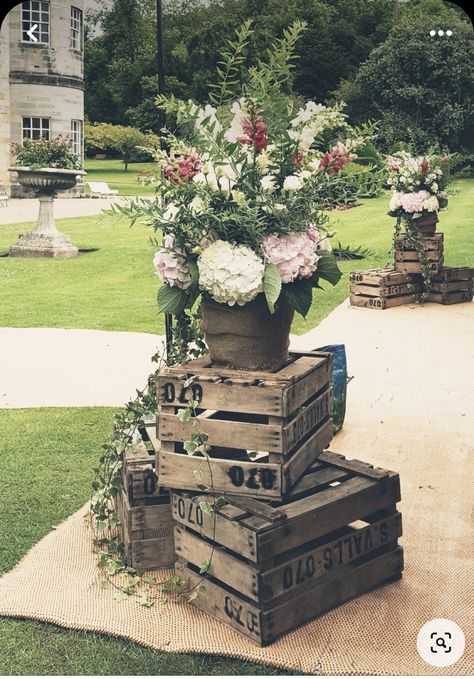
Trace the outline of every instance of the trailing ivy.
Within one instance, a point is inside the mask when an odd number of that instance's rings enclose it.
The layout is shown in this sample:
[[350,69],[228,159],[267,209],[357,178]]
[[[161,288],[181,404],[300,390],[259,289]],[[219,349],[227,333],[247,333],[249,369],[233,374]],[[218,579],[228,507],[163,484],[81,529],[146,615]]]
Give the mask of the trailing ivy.
[[[149,607],[157,600],[161,601],[170,592],[185,593],[187,585],[177,572],[172,578],[160,582],[150,576],[141,576],[126,561],[117,508],[117,498],[122,482],[123,457],[126,450],[136,444],[140,428],[145,427],[145,422],[155,418],[158,411],[156,392],[156,376],[168,365],[184,363],[202,355],[206,351],[199,323],[199,312],[192,316],[184,314],[178,318],[172,330],[172,340],[169,347],[152,357],[152,361],[157,365],[156,369],[148,378],[144,390],[137,390],[136,398],[126,403],[124,409],[114,415],[113,432],[102,446],[98,464],[94,469],[90,507],[90,525],[92,530],[94,550],[97,556],[97,564],[104,577],[101,584],[103,588],[116,588],[118,602],[132,595],[137,596],[140,604]],[[192,594],[201,588],[193,588]]]

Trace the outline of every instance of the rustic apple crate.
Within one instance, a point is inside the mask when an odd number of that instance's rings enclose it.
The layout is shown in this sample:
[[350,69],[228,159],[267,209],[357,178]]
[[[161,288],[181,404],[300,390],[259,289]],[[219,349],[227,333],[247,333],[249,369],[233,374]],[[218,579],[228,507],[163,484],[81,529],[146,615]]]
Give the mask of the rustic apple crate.
[[158,486],[155,469],[156,451],[159,445],[155,435],[156,423],[152,421],[139,430],[139,438],[136,444],[123,454],[122,486],[117,497],[117,506],[125,549],[125,555],[130,565],[140,571],[151,569],[172,567],[174,563],[174,543],[169,491]]
[[[210,501],[208,496],[172,491],[172,500],[178,572],[191,589],[203,583],[205,591],[191,601],[194,605],[261,645],[269,644],[282,634],[390,579],[399,577],[403,568],[403,554],[396,541],[401,534],[401,517],[395,508],[400,496],[399,477],[395,472],[374,468],[368,464],[325,451],[294,487],[287,498],[281,503],[225,495],[226,504],[218,507],[210,514],[202,510],[201,503]],[[203,576],[203,564],[210,564]]]
[[472,301],[473,297],[473,269],[468,267],[442,267],[439,273],[432,277],[430,288],[428,292],[427,301],[445,304],[452,304]]
[[[401,235],[395,238],[395,270],[411,274],[422,273],[422,266],[419,260],[418,252],[410,246],[406,235]],[[429,268],[431,272],[438,273],[443,264],[444,258],[444,233],[436,233],[428,237],[422,237],[421,241],[427,257],[429,261]]]
[[419,276],[401,272],[387,268],[381,268],[364,271],[355,271],[350,274],[350,305],[368,308],[384,309],[404,304],[417,302],[422,286]]
[[[172,488],[195,490],[199,484],[215,491],[276,498],[281,499],[316,458],[329,444],[332,438],[332,391],[329,384],[332,374],[332,354],[318,352],[292,352],[286,365],[276,372],[240,371],[213,366],[207,356],[184,365],[170,367],[158,376],[157,391],[161,409],[157,419],[161,447],[157,456],[158,479],[161,485]],[[209,457],[191,456],[183,451],[183,442],[189,440],[193,431],[208,434]],[[189,422],[181,422],[177,414],[190,398],[200,403],[195,415]],[[256,453],[253,461],[248,453]],[[189,384],[189,377],[196,378]]]

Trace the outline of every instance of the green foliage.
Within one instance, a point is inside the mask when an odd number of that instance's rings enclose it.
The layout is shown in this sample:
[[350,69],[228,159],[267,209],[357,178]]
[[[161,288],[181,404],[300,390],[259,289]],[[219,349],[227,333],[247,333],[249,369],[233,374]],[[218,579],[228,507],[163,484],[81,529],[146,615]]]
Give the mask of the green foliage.
[[[347,102],[349,114],[361,122],[369,117],[380,120],[379,138],[384,150],[401,141],[409,143],[415,152],[423,153],[431,147],[453,151],[472,146],[473,131],[472,114],[472,83],[474,76],[474,34],[470,22],[460,17],[457,12],[434,0],[430,11],[436,10],[429,21],[430,9],[427,2],[404,8],[400,22],[393,27],[387,40],[372,52],[354,79],[342,82],[334,94],[336,99],[342,98]],[[435,17],[435,27],[451,28],[453,35],[433,38],[428,33]]]
[[50,140],[44,139],[33,140],[31,139],[24,139],[22,143],[11,143],[12,154],[16,157],[16,165],[29,167],[34,169],[43,168],[74,169],[80,170],[82,166],[79,158],[73,153],[71,141],[69,137],[59,136]]
[[114,125],[107,123],[92,123],[86,122],[84,132],[86,155],[92,155],[99,152],[114,155],[119,155],[127,171],[129,163],[152,158],[153,151],[147,149],[153,149],[159,147],[159,138],[153,133],[144,133],[135,128],[119,125]]
[[274,264],[267,264],[265,268],[263,280],[263,290],[270,312],[273,314],[275,310],[275,305],[280,295],[282,288],[282,283],[281,276],[277,268]]
[[[293,0],[211,0],[205,3],[194,0],[181,1],[175,0],[164,5],[164,44],[166,91],[184,99],[191,98],[196,101],[207,101],[211,93],[222,102],[228,100],[235,80],[245,75],[249,63],[253,63],[269,49],[277,36],[295,21],[306,21],[307,28],[297,48],[292,80],[295,93],[323,102],[342,78],[352,78],[360,65],[386,37],[394,17],[395,0],[334,0],[330,3],[325,0]],[[101,27],[101,34],[88,30],[85,47],[86,112],[90,120],[134,125],[143,130],[159,131],[159,117],[152,105],[157,92],[154,5],[147,0],[114,0],[112,6],[94,15],[93,22]],[[240,39],[229,39],[245,21],[253,21],[254,34],[236,53],[235,48]],[[223,55],[219,66],[228,84],[221,91],[215,67],[217,54]]]
[[288,302],[295,310],[305,318],[310,310],[312,302],[313,286],[313,282],[309,279],[299,279],[290,284],[286,284],[282,286],[282,290]]

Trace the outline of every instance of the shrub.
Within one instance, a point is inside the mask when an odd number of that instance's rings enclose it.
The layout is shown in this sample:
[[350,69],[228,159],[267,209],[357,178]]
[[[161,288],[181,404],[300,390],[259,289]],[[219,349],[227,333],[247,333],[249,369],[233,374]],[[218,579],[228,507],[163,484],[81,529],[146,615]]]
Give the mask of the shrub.
[[118,125],[114,125],[107,123],[86,123],[85,128],[85,142],[86,154],[89,156],[99,153],[104,153],[121,158],[125,165],[127,171],[129,162],[138,162],[149,159],[153,156],[146,148],[155,148],[159,147],[159,137],[152,132],[144,133],[135,128]]

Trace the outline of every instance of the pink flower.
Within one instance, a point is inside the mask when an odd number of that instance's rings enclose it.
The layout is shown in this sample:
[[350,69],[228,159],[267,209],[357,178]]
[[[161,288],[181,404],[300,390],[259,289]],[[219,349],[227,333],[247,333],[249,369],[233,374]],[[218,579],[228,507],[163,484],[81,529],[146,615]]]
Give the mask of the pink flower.
[[309,278],[315,271],[320,258],[316,253],[319,234],[314,226],[310,226],[307,231],[284,234],[272,234],[265,237],[260,245],[266,261],[275,265],[279,271],[284,284],[293,282],[296,278]]
[[298,168],[303,162],[304,158],[304,154],[303,151],[299,151],[293,158],[292,163],[294,168]]
[[328,174],[334,174],[340,171],[347,164],[356,158],[356,155],[349,153],[347,148],[342,142],[338,142],[329,153],[326,153],[321,160],[319,166],[321,170],[327,169]]
[[420,190],[422,191],[401,194],[401,207],[405,212],[410,213],[421,212],[423,209],[422,205],[425,200],[430,197],[430,193],[425,190]]
[[172,287],[176,287],[185,290],[191,286],[191,275],[185,257],[181,255],[182,251],[178,248],[172,250],[174,242],[174,236],[164,236],[164,247],[157,251],[155,254],[153,262],[157,275],[166,283]]
[[237,140],[243,144],[250,144],[252,143],[257,151],[261,151],[267,148],[268,144],[268,139],[266,134],[267,130],[267,127],[263,120],[262,116],[256,116],[252,122],[247,116],[242,119],[242,126],[244,134],[237,137]]
[[163,166],[163,172],[166,178],[175,183],[179,183],[185,179],[192,180],[194,176],[200,172],[202,165],[201,161],[198,155],[193,151],[187,156],[179,156],[170,163],[165,163]]
[[422,174],[426,175],[428,172],[429,165],[427,160],[425,159],[422,160],[420,167]]

